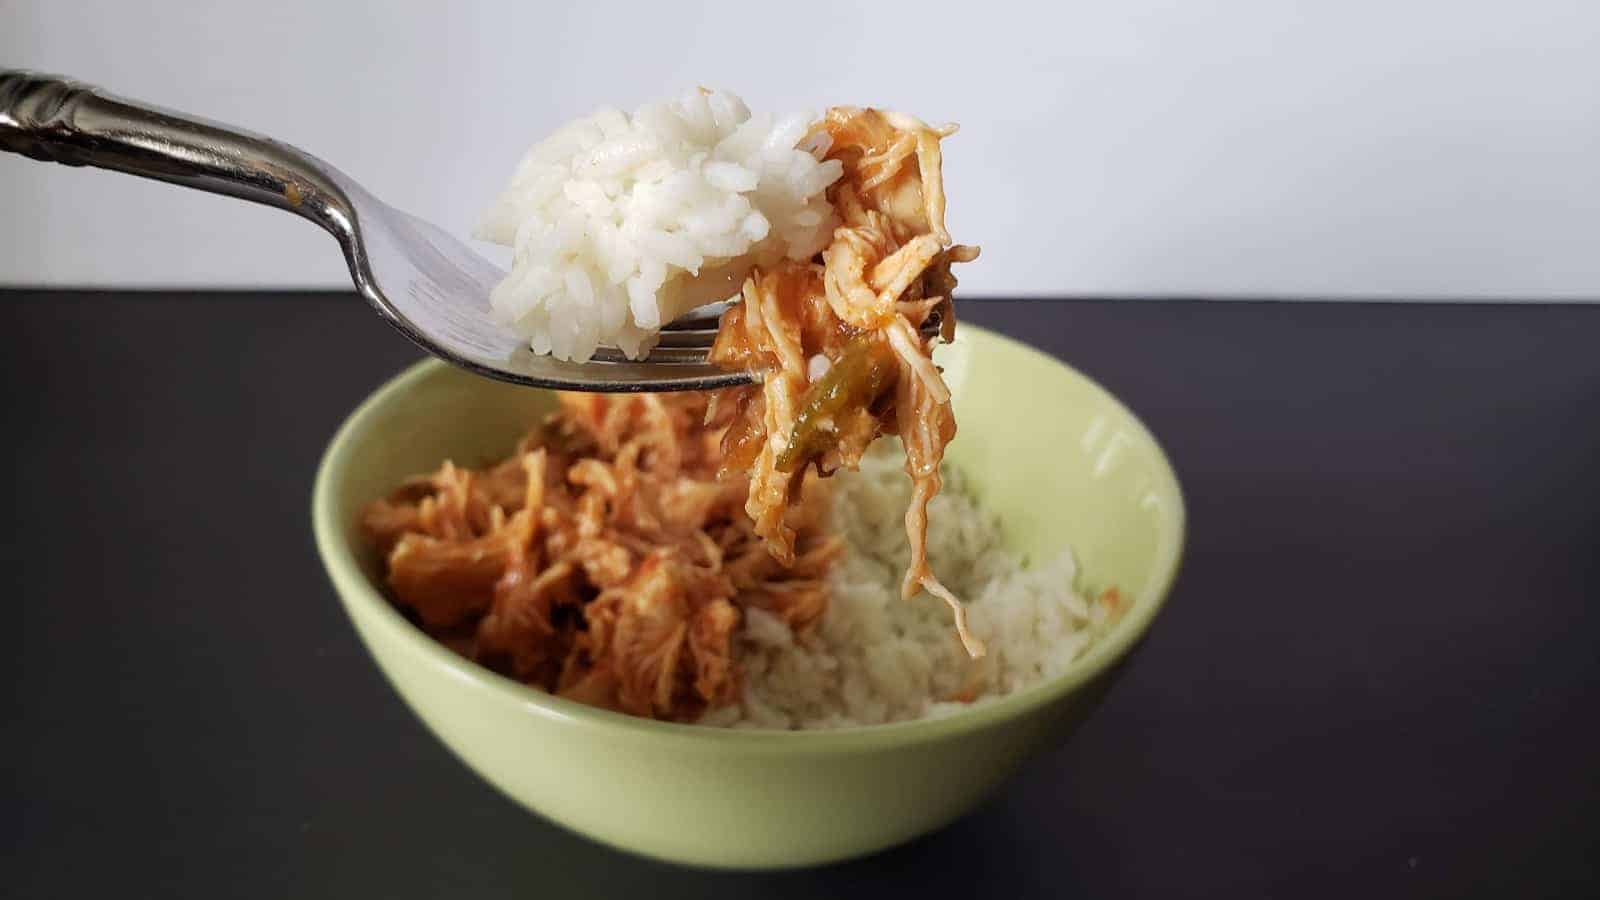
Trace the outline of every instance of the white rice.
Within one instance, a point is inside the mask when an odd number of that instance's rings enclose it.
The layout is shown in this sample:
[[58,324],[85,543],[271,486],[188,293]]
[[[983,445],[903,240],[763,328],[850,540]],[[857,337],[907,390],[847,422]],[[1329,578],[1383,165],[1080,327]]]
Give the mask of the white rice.
[[827,611],[812,633],[798,638],[778,619],[757,609],[746,610],[738,647],[744,678],[739,701],[708,713],[701,724],[751,728],[804,729],[856,726],[947,714],[972,706],[951,700],[965,691],[980,704],[1062,672],[1084,653],[1109,621],[1106,609],[1075,592],[1077,568],[1070,552],[1032,568],[1000,545],[1000,523],[969,494],[959,473],[946,466],[944,491],[929,504],[929,556],[942,580],[966,601],[972,631],[989,646],[987,656],[971,661],[955,635],[947,605],[928,595],[902,601],[898,584],[910,558],[902,520],[912,492],[898,448],[879,447],[864,460],[860,472],[835,475],[833,524],[850,548],[831,574],[832,597]]
[[572,360],[587,360],[599,345],[614,345],[635,358],[648,350],[660,325],[698,306],[735,296],[752,265],[812,257],[824,247],[838,221],[822,192],[843,173],[841,162],[820,162],[825,145],[800,146],[816,116],[810,112],[788,116],[752,115],[740,98],[726,92],[693,90],[670,102],[646,105],[629,115],[608,107],[562,128],[527,152],[510,183],[475,232],[478,238],[514,247],[513,269],[490,297],[495,317],[528,339],[534,351]]

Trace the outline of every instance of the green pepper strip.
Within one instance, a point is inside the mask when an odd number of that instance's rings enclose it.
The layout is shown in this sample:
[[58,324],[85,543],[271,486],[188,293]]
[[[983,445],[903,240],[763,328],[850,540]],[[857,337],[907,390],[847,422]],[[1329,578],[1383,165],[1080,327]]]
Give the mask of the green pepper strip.
[[898,370],[894,351],[875,333],[866,333],[852,340],[826,373],[808,389],[804,397],[787,445],[777,459],[776,467],[779,472],[792,473],[837,445],[839,438],[836,430],[822,428],[821,423],[849,409],[868,407],[892,386]]

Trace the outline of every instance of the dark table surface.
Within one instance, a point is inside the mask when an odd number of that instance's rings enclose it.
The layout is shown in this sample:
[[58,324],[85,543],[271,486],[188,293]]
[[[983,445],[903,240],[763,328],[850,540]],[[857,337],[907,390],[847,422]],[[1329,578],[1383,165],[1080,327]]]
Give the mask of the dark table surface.
[[1600,361],[1600,306],[966,301],[964,317],[1025,338],[1097,377],[1145,418],[1174,458],[1190,504],[1191,539],[1179,585],[1136,662],[1092,721],[971,817],[908,846],[837,867],[777,874],[708,873],[639,860],[589,843],[523,812],[457,764],[386,687],[341,614],[313,551],[307,511],[314,464],[344,414],[417,352],[348,294],[0,292],[0,415],[10,487],[1,560],[10,588],[0,766],[6,774],[0,891],[9,896],[308,897],[798,897],[815,895],[1173,897],[1596,896],[1600,880]]

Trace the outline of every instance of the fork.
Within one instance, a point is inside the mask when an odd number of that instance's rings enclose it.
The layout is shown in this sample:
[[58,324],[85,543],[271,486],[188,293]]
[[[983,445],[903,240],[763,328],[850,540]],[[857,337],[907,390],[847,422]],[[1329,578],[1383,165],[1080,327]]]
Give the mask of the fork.
[[535,354],[527,344],[490,317],[489,293],[505,272],[438,227],[384,203],[338,169],[290,145],[240,129],[106,94],[99,89],[60,77],[19,70],[0,70],[0,149],[71,166],[93,166],[265,204],[300,215],[330,232],[340,242],[355,288],[384,319],[427,352],[482,376],[529,386],[591,392],[703,390],[751,383],[751,373],[725,371],[706,362],[723,304],[703,307],[665,326],[658,346],[643,360],[631,361],[614,348],[601,348],[591,362],[575,363]]

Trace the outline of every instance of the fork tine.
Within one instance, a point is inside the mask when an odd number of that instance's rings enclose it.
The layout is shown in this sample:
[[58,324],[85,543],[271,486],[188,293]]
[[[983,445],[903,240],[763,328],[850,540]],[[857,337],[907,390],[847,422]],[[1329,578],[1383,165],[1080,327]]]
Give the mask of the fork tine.
[[714,327],[707,329],[702,329],[666,331],[661,332],[658,347],[689,348],[697,348],[707,352],[713,344],[717,331]]
[[589,362],[601,364],[613,364],[644,363],[650,365],[679,366],[688,365],[702,366],[707,363],[707,347],[669,347],[657,346],[642,360],[629,360],[619,349],[608,347],[598,348]]
[[696,308],[662,326],[662,332],[707,329],[715,330],[722,314],[732,305],[728,300]]
[[[702,318],[699,324],[685,324],[685,320],[681,318],[663,329],[659,336],[659,342],[642,361],[628,360],[617,348],[605,347],[598,348],[591,361],[603,364],[619,364],[633,362],[671,366],[704,365],[718,330],[716,318]],[[919,330],[923,337],[931,337],[939,333],[940,317],[936,314],[928,316]]]
[[[661,331],[661,346],[708,346],[720,327],[720,316],[732,304],[725,302],[698,308],[664,325]],[[936,310],[928,315],[918,330],[925,336],[930,336],[938,332],[942,317]],[[682,339],[675,338],[676,335],[683,335]]]

